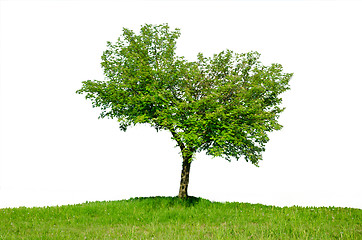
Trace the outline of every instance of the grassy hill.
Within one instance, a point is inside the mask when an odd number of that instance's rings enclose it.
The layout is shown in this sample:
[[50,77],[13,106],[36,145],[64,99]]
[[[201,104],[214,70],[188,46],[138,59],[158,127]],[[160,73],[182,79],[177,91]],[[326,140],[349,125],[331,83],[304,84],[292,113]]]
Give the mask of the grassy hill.
[[277,207],[258,204],[240,203],[220,203],[192,197],[185,201],[172,197],[153,197],[151,198],[136,198],[127,200],[106,202],[91,202],[77,205],[37,208],[12,208],[0,209],[0,239],[362,239],[362,210],[350,208],[323,207],[319,208],[289,207]]

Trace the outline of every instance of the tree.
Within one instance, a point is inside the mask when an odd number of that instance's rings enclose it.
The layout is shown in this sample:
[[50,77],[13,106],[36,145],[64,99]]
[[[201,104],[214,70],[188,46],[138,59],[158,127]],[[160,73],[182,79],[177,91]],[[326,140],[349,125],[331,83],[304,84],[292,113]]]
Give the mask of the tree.
[[214,157],[222,157],[229,161],[233,158],[237,160],[243,157],[248,161],[257,166],[262,157],[265,146],[269,139],[267,133],[282,127],[277,121],[279,115],[284,109],[280,107],[282,99],[278,96],[289,88],[288,82],[292,78],[292,73],[284,73],[281,64],[273,64],[264,67],[259,60],[260,54],[256,52],[236,53],[230,50],[223,51],[211,57],[205,57],[199,52],[196,61],[188,61],[176,55],[176,41],[180,35],[180,29],[171,30],[167,24],[161,25],[146,25],[142,26],[138,35],[131,30],[124,28],[122,36],[114,43],[107,42],[108,49],[102,55],[102,65],[105,76],[105,81],[91,80],[83,81],[82,88],[77,91],[78,94],[86,93],[85,99],[91,99],[93,107],[101,107],[101,112],[99,118],[116,118],[119,122],[120,129],[124,131],[131,125],[146,123],[158,130],[168,130],[180,149],[183,160],[179,196],[186,199],[191,163],[196,153],[202,151]]

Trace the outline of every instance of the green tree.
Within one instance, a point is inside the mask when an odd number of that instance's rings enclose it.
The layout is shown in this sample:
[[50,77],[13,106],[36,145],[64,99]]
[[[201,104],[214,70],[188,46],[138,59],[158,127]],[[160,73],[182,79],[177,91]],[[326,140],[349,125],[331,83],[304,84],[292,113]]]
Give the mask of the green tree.
[[100,118],[118,118],[121,130],[126,131],[129,126],[144,123],[149,124],[157,130],[168,130],[180,149],[183,160],[179,194],[179,198],[186,198],[188,185],[191,162],[197,152],[204,151],[209,155],[216,157],[222,157],[229,161],[233,158],[237,160],[242,157],[256,166],[262,158],[262,154],[269,139],[267,133],[282,127],[277,121],[279,115],[284,109],[280,107],[282,99],[278,96],[289,88],[288,82],[292,78],[292,73],[284,73],[281,64],[273,64],[264,67],[259,60],[260,54],[256,52],[238,53],[228,50],[222,52],[211,57],[205,57],[199,52],[196,61],[191,62],[175,55],[176,41],[180,35],[180,29],[171,30],[168,24],[162,25],[146,25],[142,26],[138,35],[131,30],[124,28],[122,36],[114,43],[107,42],[108,49],[102,55],[102,65],[105,76],[105,81],[91,80],[83,81],[82,88],[77,91],[78,94],[86,93],[85,98],[91,100],[93,107],[101,107]]

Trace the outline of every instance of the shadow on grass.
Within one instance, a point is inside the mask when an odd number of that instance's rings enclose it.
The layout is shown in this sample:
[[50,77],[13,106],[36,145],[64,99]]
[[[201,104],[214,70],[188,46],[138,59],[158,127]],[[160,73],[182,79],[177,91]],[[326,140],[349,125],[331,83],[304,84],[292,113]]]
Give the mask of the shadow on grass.
[[154,204],[152,205],[166,205],[171,206],[178,205],[182,205],[186,207],[190,207],[194,206],[198,204],[202,201],[206,201],[209,202],[208,200],[198,197],[190,196],[184,199],[182,199],[178,197],[166,197],[157,196],[153,197],[138,197],[129,199],[132,201],[147,202]]
[[[186,199],[182,199],[182,202],[183,200],[186,204],[187,202],[187,205],[191,206],[195,206],[194,205],[199,203],[202,198],[191,196],[187,197]],[[177,198],[179,199],[178,196]]]

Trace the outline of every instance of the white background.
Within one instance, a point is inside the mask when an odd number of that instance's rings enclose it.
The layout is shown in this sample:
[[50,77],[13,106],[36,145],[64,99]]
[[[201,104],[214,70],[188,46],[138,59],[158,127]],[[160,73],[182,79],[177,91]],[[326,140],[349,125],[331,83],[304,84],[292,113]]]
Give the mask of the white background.
[[239,52],[260,51],[263,64],[281,63],[286,71],[295,73],[291,83],[291,90],[283,95],[285,110],[280,119],[283,129],[272,133],[263,160],[258,168],[242,160],[232,162],[199,154],[191,169],[189,194],[215,201],[237,201],[282,206],[336,206],[362,208],[361,105],[362,72],[361,1],[130,1],[0,1],[0,70],[1,118],[0,207],[37,206],[68,204],[99,200],[117,200],[140,196],[177,196],[181,170],[181,159],[169,133],[156,131],[148,126],[133,127],[125,133],[120,131],[116,120],[98,119],[99,110],[91,108],[91,103],[74,92],[81,87],[81,81],[91,79],[103,80],[100,58],[108,41],[115,41],[125,27],[137,31],[141,25],[167,23],[173,28],[181,28],[181,37],[178,42],[178,53],[193,61],[199,51],[209,56],[227,48]]

